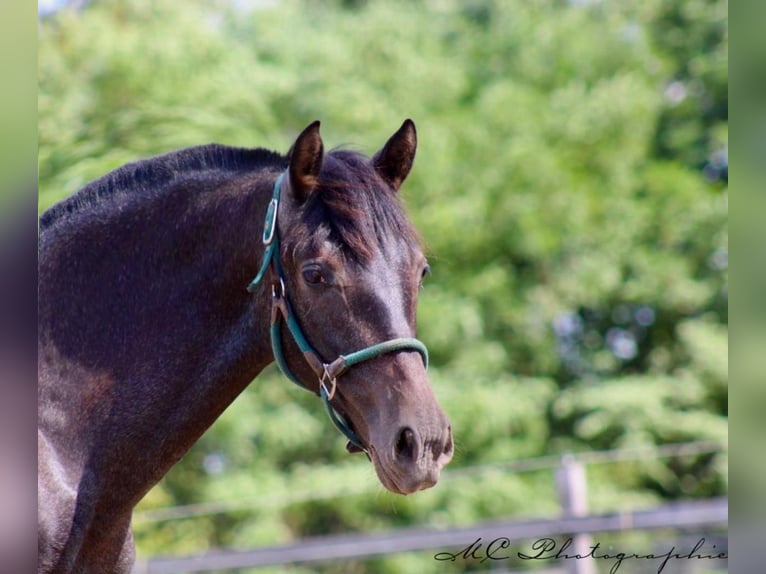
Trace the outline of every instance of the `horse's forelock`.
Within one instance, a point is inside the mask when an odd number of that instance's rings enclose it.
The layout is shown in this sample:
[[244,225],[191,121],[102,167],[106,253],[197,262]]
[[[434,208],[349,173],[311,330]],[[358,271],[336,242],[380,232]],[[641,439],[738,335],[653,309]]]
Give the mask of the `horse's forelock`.
[[[419,240],[395,193],[382,179],[363,155],[349,150],[335,150],[326,155],[319,178],[319,188],[306,205],[303,216],[304,227],[300,233],[307,235],[314,235],[319,232],[320,226],[329,228],[329,239],[337,243],[348,256],[362,263],[370,262],[376,251],[385,251],[386,244],[393,237],[408,244],[417,245]],[[308,237],[298,238],[306,241]]]

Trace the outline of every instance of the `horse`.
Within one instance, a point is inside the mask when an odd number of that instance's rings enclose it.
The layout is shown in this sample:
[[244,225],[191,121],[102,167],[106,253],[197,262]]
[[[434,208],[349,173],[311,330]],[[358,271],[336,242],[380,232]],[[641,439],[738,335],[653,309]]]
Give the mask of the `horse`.
[[38,418],[38,573],[129,573],[136,556],[130,524],[133,508],[263,369],[275,360],[288,377],[320,397],[333,423],[347,436],[349,452],[366,452],[384,488],[404,495],[434,486],[453,453],[452,429],[428,382],[426,346],[415,337],[418,290],[429,269],[418,234],[404,212],[398,192],[413,165],[417,144],[415,124],[408,119],[371,158],[347,148],[325,152],[317,120],[304,129],[286,154],[210,143],[127,164],[92,182],[42,214],[39,221]]

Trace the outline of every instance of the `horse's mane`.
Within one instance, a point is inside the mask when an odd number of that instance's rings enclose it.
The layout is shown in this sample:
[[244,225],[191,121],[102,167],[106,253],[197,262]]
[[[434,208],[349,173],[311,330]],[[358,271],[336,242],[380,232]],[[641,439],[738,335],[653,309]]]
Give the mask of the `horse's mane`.
[[40,218],[40,229],[44,230],[59,221],[62,217],[96,206],[104,200],[121,194],[134,193],[138,190],[150,190],[168,186],[181,175],[185,176],[192,172],[202,173],[211,171],[224,172],[248,171],[272,167],[283,170],[287,165],[287,158],[275,152],[261,148],[253,149],[229,147],[217,143],[188,148],[127,164],[91,182],[75,194],[46,210]]
[[[339,244],[348,253],[360,261],[366,261],[372,256],[374,245],[383,246],[385,237],[395,236],[415,243],[419,242],[416,232],[406,217],[395,194],[370,166],[368,158],[357,152],[342,149],[329,152],[325,157],[319,179],[323,192],[311,196],[303,215],[305,226],[299,226],[297,241],[319,241],[329,239]],[[181,177],[197,174],[199,178],[211,178],[213,174],[249,172],[270,168],[280,172],[288,167],[288,157],[262,148],[250,149],[210,144],[185,149],[127,164],[91,182],[75,194],[48,209],[40,216],[40,231],[45,230],[70,215],[95,208],[110,200],[117,201],[127,196],[134,197],[136,193],[153,193],[160,189],[170,186]]]

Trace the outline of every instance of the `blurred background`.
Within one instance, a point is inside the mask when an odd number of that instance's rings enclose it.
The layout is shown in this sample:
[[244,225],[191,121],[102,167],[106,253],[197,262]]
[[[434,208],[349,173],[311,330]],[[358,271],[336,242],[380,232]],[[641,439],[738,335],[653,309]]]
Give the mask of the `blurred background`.
[[[404,498],[384,492],[365,457],[350,456],[316,400],[271,369],[261,375],[137,509],[134,521],[140,568],[147,572],[192,571],[188,565],[160,571],[153,559],[293,544],[314,536],[386,532],[415,527],[445,532],[490,521],[552,520],[567,514],[607,514],[723,500],[728,491],[728,3],[724,0],[544,0],[428,0],[416,2],[347,0],[103,0],[40,0],[38,27],[39,212],[128,161],[209,142],[286,151],[305,124],[320,118],[324,143],[374,153],[408,116],[416,122],[420,142],[414,169],[402,191],[410,216],[425,239],[433,273],[420,297],[419,336],[430,347],[432,385],[453,426],[457,453],[436,488]],[[572,568],[574,563],[434,561],[438,547],[401,552],[268,567],[257,572],[419,573]],[[674,528],[670,519],[664,529],[597,531],[592,540],[625,553],[689,550],[704,535],[707,550],[726,548],[726,526],[703,520]],[[684,560],[669,564],[664,572],[721,572],[726,560]],[[620,572],[656,571],[658,563],[625,560]],[[567,475],[579,485],[574,508],[563,484]],[[614,563],[590,561],[596,572],[607,572]],[[222,560],[208,571],[228,572]],[[532,547],[522,536],[512,548]]]

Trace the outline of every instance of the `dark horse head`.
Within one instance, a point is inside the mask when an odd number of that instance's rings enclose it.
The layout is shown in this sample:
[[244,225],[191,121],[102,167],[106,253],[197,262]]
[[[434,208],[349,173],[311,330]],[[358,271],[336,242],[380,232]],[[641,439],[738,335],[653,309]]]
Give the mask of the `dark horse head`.
[[187,149],[121,167],[46,211],[40,219],[39,286],[38,488],[39,504],[39,572],[128,572],[134,555],[129,523],[133,507],[188,449],[260,371],[275,359],[292,379],[320,395],[333,421],[349,437],[351,449],[367,452],[384,487],[402,495],[433,486],[454,452],[450,426],[428,383],[426,347],[416,339],[417,295],[428,266],[419,240],[402,209],[397,192],[411,169],[416,149],[415,125],[408,120],[371,159],[349,151],[324,152],[318,121],[303,131],[286,156],[261,149],[246,150],[213,145]]
[[[342,429],[351,437],[350,450],[361,449],[368,453],[383,484],[391,491],[405,494],[434,485],[441,469],[452,458],[452,438],[449,423],[436,401],[426,375],[427,352],[415,338],[417,295],[429,268],[418,238],[398,202],[397,192],[411,169],[416,149],[416,134],[413,122],[408,121],[371,160],[349,151],[336,151],[325,155],[317,121],[301,133],[290,152],[286,182],[280,180],[276,194],[286,193],[274,215],[281,245],[278,249],[282,264],[273,266],[272,290],[290,298],[292,304],[285,320],[294,315],[299,324],[297,340],[304,334],[319,356],[330,361],[339,355],[345,361],[351,351],[362,354],[383,344],[383,353],[370,353],[366,360],[349,367],[343,362],[343,373],[336,377],[331,368],[326,378],[319,365],[332,365],[314,357],[311,350],[294,345],[288,357],[299,381],[327,399],[327,389],[318,387],[323,378],[333,379],[331,410],[339,412]],[[304,363],[298,355],[298,350],[308,359]]]

